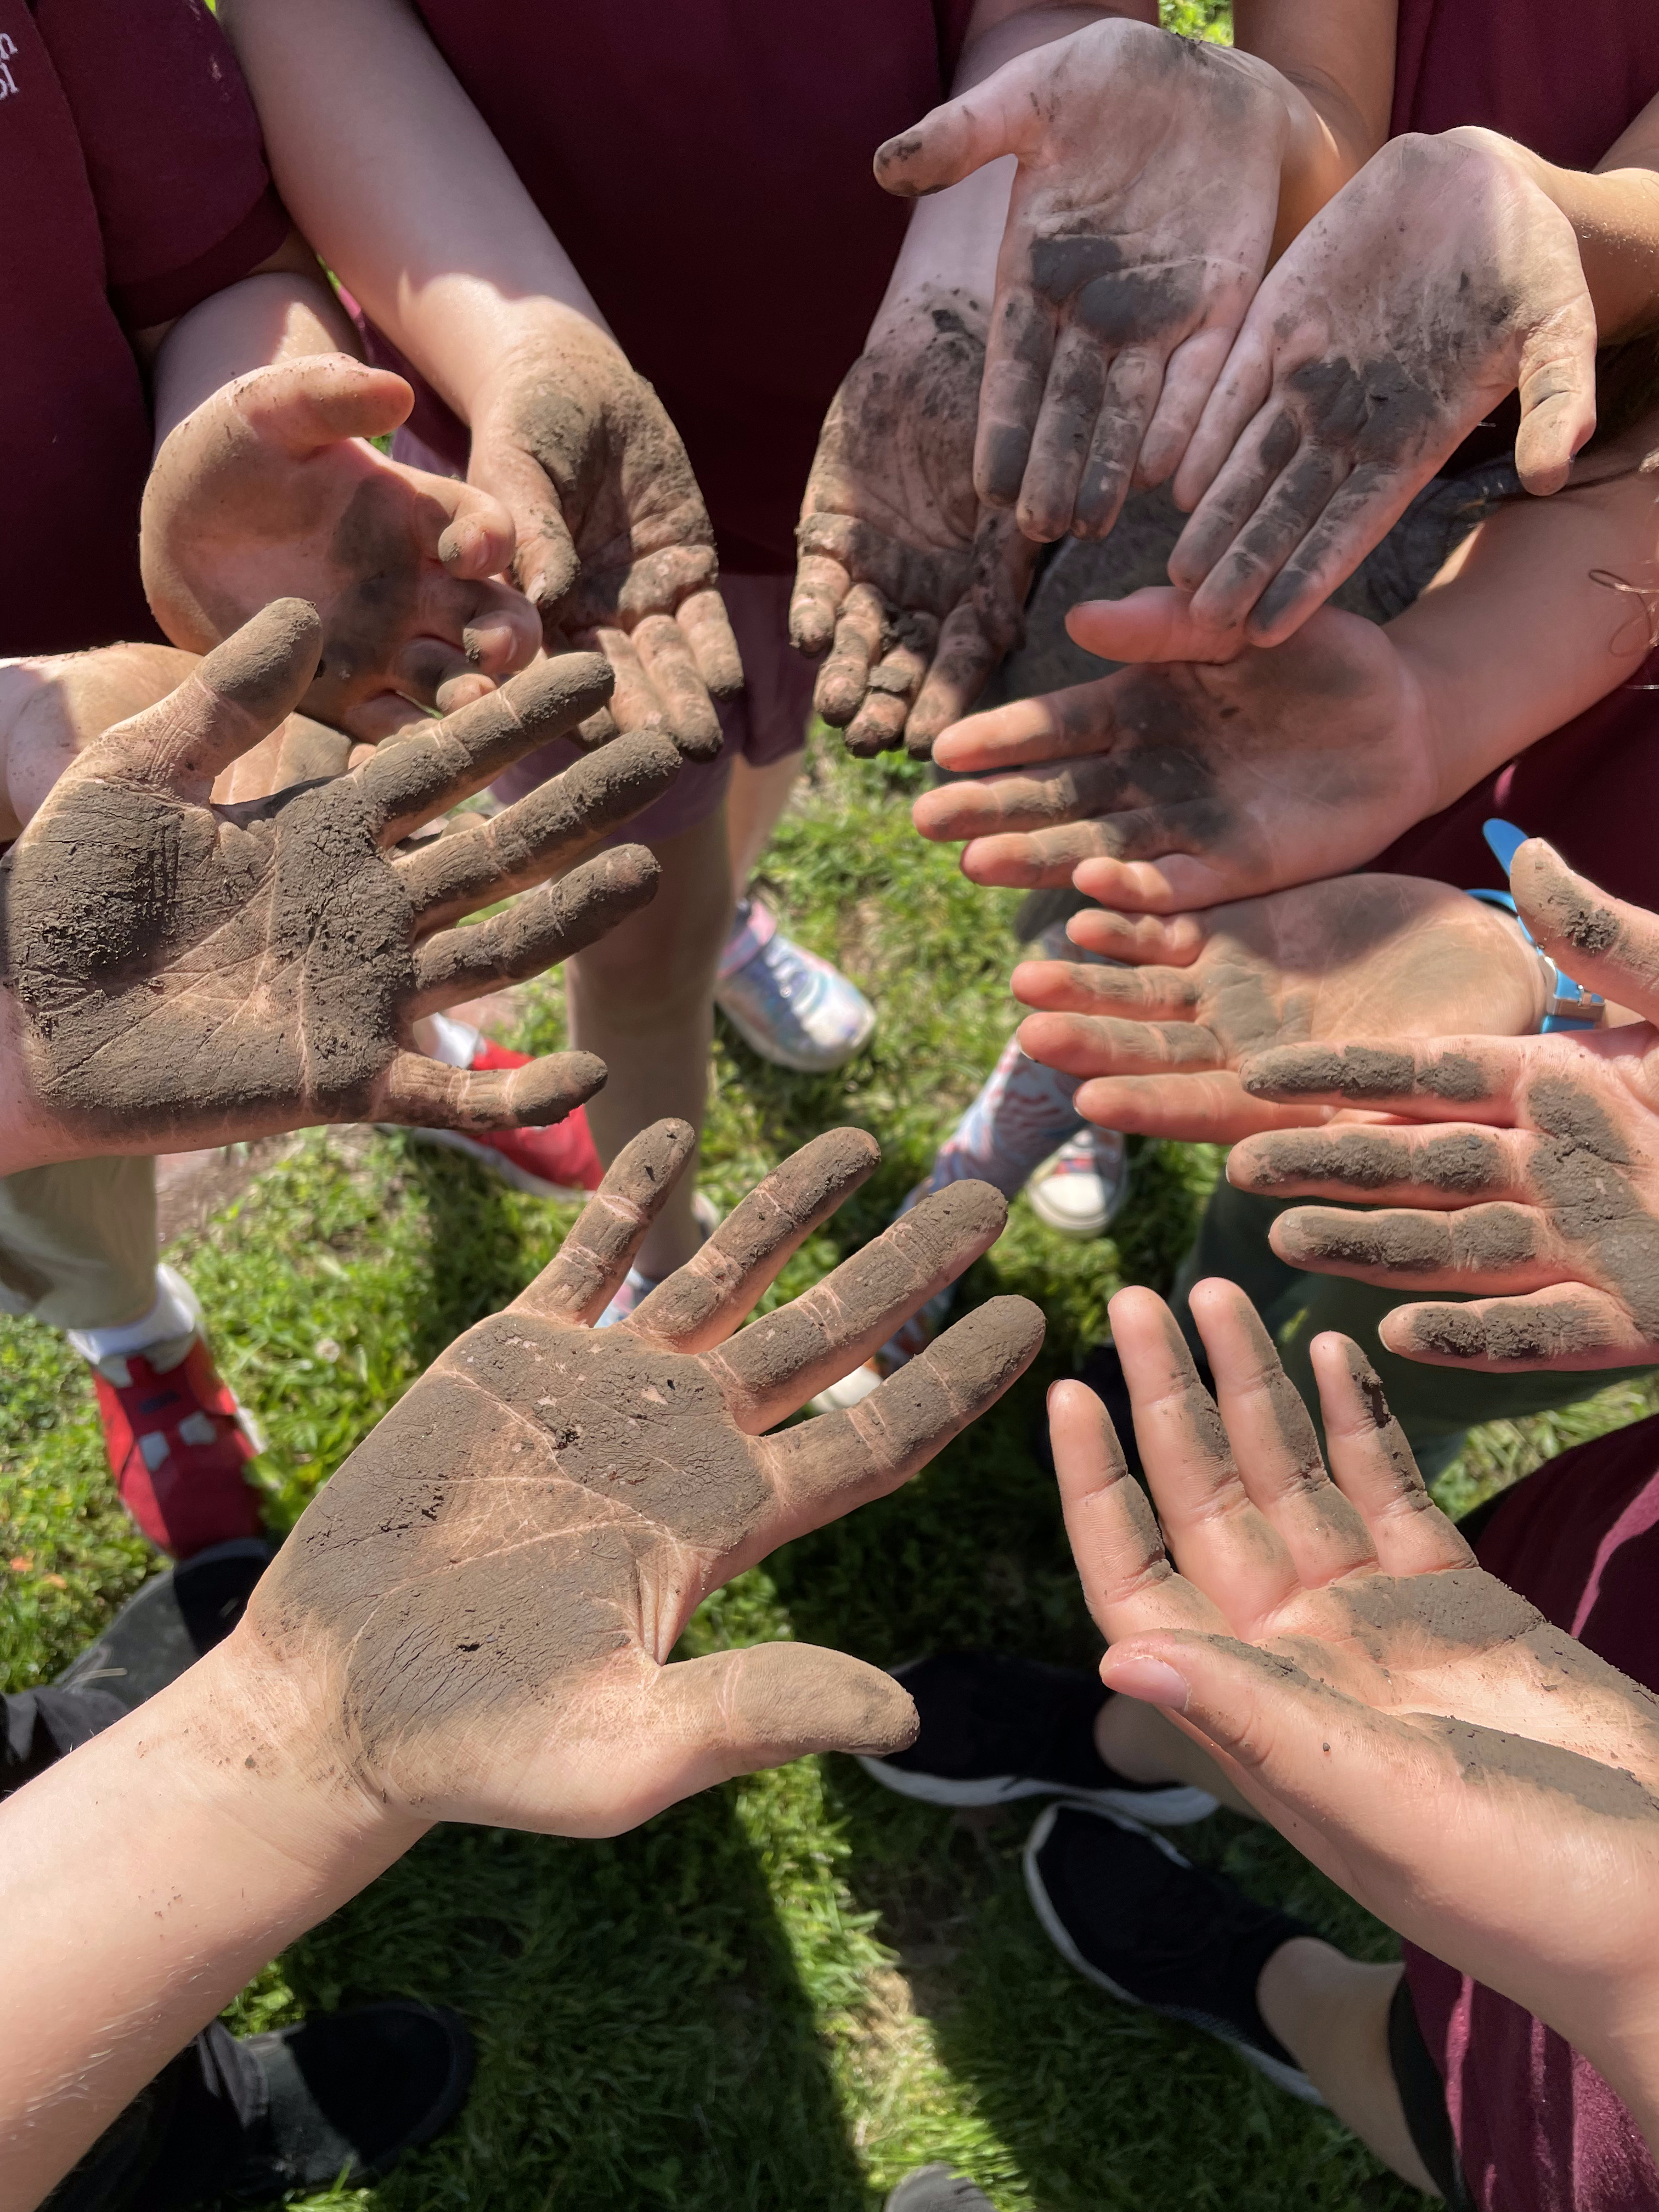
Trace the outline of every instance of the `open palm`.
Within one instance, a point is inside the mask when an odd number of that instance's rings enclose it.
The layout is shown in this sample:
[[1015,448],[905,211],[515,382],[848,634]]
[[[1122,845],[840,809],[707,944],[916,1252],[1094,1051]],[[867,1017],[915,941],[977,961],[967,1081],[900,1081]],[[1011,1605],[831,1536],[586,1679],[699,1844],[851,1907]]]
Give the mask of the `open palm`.
[[1437,805],[1432,732],[1420,685],[1385,631],[1358,617],[1326,609],[1288,644],[1217,664],[1161,659],[1155,623],[1104,602],[1080,611],[1068,626],[1088,649],[1145,665],[974,716],[941,735],[935,761],[963,778],[922,794],[912,810],[917,829],[930,840],[965,842],[962,869],[975,883],[1028,887],[1070,884],[1105,904],[1130,911],[1182,912],[1313,880],[1361,865]]
[[1129,1477],[1099,1401],[1078,1384],[1058,1385],[1053,1405],[1055,1453],[1070,1534],[1092,1612],[1111,1645],[1102,1674],[1115,1688],[1160,1704],[1218,1758],[1237,1788],[1306,1855],[1397,1930],[1534,2012],[1589,2052],[1606,2052],[1632,1952],[1659,1932],[1659,1700],[1590,1653],[1478,1566],[1462,1537],[1430,1501],[1373,1372],[1347,1339],[1327,1334],[1313,1347],[1334,1479],[1327,1475],[1309,1418],[1243,1291],[1214,1280],[1196,1286],[1191,1304],[1217,1383],[1212,1402],[1167,1309],[1148,1291],[1120,1292],[1110,1310],[1152,1504]]
[[988,1185],[963,1183],[924,1202],[801,1298],[737,1328],[790,1254],[877,1165],[878,1147],[860,1130],[830,1131],[787,1160],[736,1208],[696,1255],[615,1328],[592,1328],[696,1146],[688,1126],[658,1122],[623,1150],[554,1261],[514,1304],[461,1336],[318,1494],[256,1595],[243,1633],[258,1659],[287,1667],[301,1656],[314,1680],[323,1746],[372,1797],[422,1819],[459,1818],[571,1833],[614,1833],[711,1782],[819,1749],[890,1750],[915,1734],[910,1699],[886,1674],[842,1654],[784,1642],[667,1664],[684,1624],[706,1594],[782,1543],[901,1485],[1017,1378],[1041,1344],[1042,1319],[1028,1302],[1006,1297],[979,1308],[859,1407],[767,1436],[815,1391],[847,1371],[996,1239],[1006,1205]]
[[1534,1028],[1542,1009],[1543,970],[1510,918],[1467,895],[1418,878],[1358,874],[1169,919],[1087,908],[1072,919],[1068,934],[1080,948],[1123,966],[1048,960],[1022,962],[1012,977],[1014,997],[1036,1012],[1020,1026],[1020,1045],[1034,1059],[1084,1080],[1074,1097],[1079,1112],[1109,1128],[1191,1141],[1232,1142],[1257,1131],[1328,1121],[1336,1108],[1272,1102],[1246,1091],[1237,1071],[1248,1057],[1285,1044],[1434,1036],[1449,1024],[1517,1035]]
[[1274,1248],[1294,1266],[1352,1276],[1407,1293],[1459,1291],[1469,1304],[1403,1305],[1385,1317],[1380,1334],[1390,1351],[1434,1364],[1482,1369],[1600,1368],[1659,1363],[1659,920],[1609,898],[1568,869],[1542,840],[1522,846],[1510,869],[1516,900],[1544,951],[1574,976],[1647,1018],[1595,1035],[1569,1033],[1508,1038],[1468,1033],[1413,1044],[1378,1039],[1329,1048],[1289,1047],[1260,1053],[1239,1071],[1246,1091],[1264,1101],[1356,1105],[1417,1126],[1371,1133],[1328,1131],[1255,1138],[1231,1156],[1230,1179],[1256,1192],[1366,1201],[1375,1212],[1292,1208],[1273,1223]]
[[593,655],[546,662],[423,733],[382,747],[359,769],[237,804],[213,803],[215,779],[280,724],[313,679],[322,627],[307,602],[276,601],[205,659],[174,693],[88,747],[63,775],[1,865],[0,1020],[29,1090],[26,1146],[38,1160],[108,1151],[178,1149],[333,1121],[374,1118],[461,1127],[555,1121],[604,1082],[604,1066],[586,1054],[556,1054],[513,1071],[475,1073],[441,1066],[410,1048],[416,1018],[540,970],[589,942],[653,895],[656,866],[644,848],[619,847],[477,927],[452,927],[463,915],[571,867],[674,780],[678,756],[660,732],[618,740],[496,817],[398,850],[406,835],[484,785],[511,761],[592,713],[609,692],[609,670]]

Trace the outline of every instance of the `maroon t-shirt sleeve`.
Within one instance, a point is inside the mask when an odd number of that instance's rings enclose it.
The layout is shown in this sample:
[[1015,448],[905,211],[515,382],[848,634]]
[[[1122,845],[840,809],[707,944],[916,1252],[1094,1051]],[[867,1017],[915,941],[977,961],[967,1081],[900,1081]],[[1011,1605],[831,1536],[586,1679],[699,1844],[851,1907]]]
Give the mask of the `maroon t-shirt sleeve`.
[[202,0],[39,0],[34,18],[76,123],[105,247],[106,280],[112,304],[129,329],[172,320],[255,267],[279,247],[289,226],[266,168],[258,118],[233,53]]

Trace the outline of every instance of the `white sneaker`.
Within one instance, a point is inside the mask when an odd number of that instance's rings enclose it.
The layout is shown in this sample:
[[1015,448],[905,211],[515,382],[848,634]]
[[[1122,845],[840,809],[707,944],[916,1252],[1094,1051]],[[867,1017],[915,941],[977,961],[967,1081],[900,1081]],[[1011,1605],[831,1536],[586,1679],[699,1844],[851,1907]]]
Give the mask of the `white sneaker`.
[[1119,1133],[1090,1126],[1079,1132],[1036,1170],[1027,1187],[1027,1195],[1040,1220],[1060,1233],[1082,1239],[1101,1236],[1121,1211],[1128,1190],[1129,1169],[1124,1137]]
[[744,900],[720,966],[714,1002],[754,1052],[772,1063],[796,1072],[819,1073],[840,1067],[866,1044],[877,1022],[874,1010],[855,985],[830,963],[787,938],[760,900]]

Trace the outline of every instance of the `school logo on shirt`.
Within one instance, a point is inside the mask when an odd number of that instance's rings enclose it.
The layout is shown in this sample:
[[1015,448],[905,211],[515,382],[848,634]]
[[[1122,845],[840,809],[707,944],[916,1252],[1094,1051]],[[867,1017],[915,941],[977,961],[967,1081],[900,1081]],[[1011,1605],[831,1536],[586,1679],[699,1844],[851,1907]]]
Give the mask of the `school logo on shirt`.
[[16,94],[19,89],[10,66],[11,58],[17,52],[16,41],[5,33],[0,31],[0,101]]

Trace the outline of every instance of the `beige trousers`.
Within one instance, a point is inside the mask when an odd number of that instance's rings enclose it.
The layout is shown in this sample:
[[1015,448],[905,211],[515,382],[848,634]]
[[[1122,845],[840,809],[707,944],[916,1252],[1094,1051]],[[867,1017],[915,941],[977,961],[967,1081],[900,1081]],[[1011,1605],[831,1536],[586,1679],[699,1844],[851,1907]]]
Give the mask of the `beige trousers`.
[[91,1328],[115,1326],[141,1317],[155,1300],[157,1224],[154,1160],[145,1158],[100,1158],[27,1170],[0,1179],[0,1313],[30,1316],[59,1328]]

